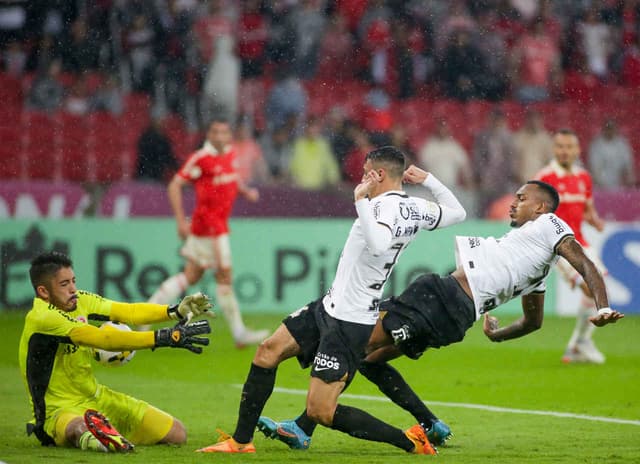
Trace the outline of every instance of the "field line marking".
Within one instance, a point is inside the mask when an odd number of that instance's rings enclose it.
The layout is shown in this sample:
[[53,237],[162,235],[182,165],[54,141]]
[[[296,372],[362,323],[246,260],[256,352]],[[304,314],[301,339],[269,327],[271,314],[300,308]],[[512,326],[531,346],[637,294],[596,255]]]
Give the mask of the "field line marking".
[[[429,401],[428,404],[432,405],[457,408],[474,409],[495,412],[518,414],[523,414],[558,417],[599,422],[633,425],[640,426],[640,420],[623,419],[570,413],[552,411],[511,408],[469,403],[458,403],[434,401]],[[386,402],[391,402],[388,398],[379,396],[361,395],[345,393],[341,397],[359,400]],[[302,396],[306,396],[307,390],[292,389],[276,387],[273,392]],[[233,385],[237,387],[242,388],[242,385]]]

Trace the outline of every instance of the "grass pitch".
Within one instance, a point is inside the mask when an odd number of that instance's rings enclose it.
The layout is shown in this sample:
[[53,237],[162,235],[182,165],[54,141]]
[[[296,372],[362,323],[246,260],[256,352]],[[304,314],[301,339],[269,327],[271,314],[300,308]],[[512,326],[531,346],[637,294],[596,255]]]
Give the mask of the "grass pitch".
[[[480,323],[471,329],[462,343],[429,352],[420,361],[396,360],[394,364],[440,417],[451,426],[455,436],[437,457],[409,455],[388,445],[357,440],[341,433],[318,427],[309,451],[291,451],[280,443],[265,439],[259,432],[255,438],[257,455],[197,455],[194,450],[215,441],[217,426],[231,433],[235,427],[240,391],[255,349],[235,350],[223,319],[213,321],[212,345],[200,357],[183,350],[139,351],[131,363],[120,368],[95,367],[100,383],[145,400],[180,418],[189,430],[189,443],[181,447],[160,446],[140,447],[132,455],[105,455],[76,450],[41,447],[35,438],[25,436],[25,425],[30,413],[26,393],[18,371],[17,348],[24,312],[0,312],[0,460],[10,464],[29,463],[230,463],[277,463],[297,461],[311,464],[328,462],[386,464],[436,459],[440,462],[473,464],[490,462],[511,463],[640,463],[640,317],[628,317],[615,325],[596,330],[596,343],[607,356],[606,365],[561,365],[560,357],[573,326],[573,319],[547,318],[541,331],[518,340],[493,345],[483,336]],[[265,414],[281,419],[294,417],[302,410],[309,373],[299,369],[294,359],[280,366],[276,386],[292,390],[274,392],[265,409]],[[383,399],[377,389],[362,378],[357,378],[341,402],[362,408],[399,427],[406,428],[415,422],[409,415]],[[276,316],[247,316],[250,326],[275,328],[280,321]],[[558,417],[552,413],[567,413],[586,417]],[[606,422],[603,418],[626,420],[630,423]],[[497,410],[477,405],[505,408]]]

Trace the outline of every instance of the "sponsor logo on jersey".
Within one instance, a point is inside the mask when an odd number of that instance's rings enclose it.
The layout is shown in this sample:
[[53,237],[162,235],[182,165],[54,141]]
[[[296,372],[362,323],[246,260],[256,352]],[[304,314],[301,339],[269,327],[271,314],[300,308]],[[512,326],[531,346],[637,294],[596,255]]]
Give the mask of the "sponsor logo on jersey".
[[415,203],[411,203],[399,202],[399,211],[402,218],[406,220],[411,220],[416,221],[420,220],[422,216],[418,207]]
[[467,237],[468,239],[469,247],[471,248],[475,248],[479,246],[480,246],[481,242],[479,237]]
[[395,343],[398,343],[402,341],[408,340],[410,337],[410,333],[409,326],[405,324],[401,327],[397,329],[392,330],[391,333],[392,338],[393,338]]
[[238,177],[236,173],[225,173],[227,174],[222,174],[212,177],[211,183],[214,185],[219,185],[232,183],[236,181]]
[[557,217],[553,216],[549,216],[549,219],[553,225],[555,229],[556,234],[558,235],[565,232],[565,228],[564,227],[559,221]]
[[318,372],[331,369],[336,370],[340,369],[340,364],[336,357],[334,356],[327,355],[323,353],[318,352],[315,357],[314,362],[314,370]]

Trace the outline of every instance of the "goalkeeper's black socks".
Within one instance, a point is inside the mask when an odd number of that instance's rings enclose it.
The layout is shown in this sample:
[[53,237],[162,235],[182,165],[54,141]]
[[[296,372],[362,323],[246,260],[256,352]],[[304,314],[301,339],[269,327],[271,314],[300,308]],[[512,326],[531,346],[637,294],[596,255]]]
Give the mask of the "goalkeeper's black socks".
[[374,417],[362,410],[352,407],[342,405],[338,405],[335,412],[331,428],[348,434],[356,438],[367,440],[387,443],[407,451],[414,449],[415,445],[405,434],[402,430],[396,428]]
[[238,443],[245,444],[251,442],[256,425],[266,402],[274,389],[277,368],[262,368],[252,363],[247,379],[243,387],[239,410],[238,422],[233,437]]
[[363,361],[360,366],[359,370],[366,378],[372,382],[389,398],[396,404],[411,414],[417,419],[419,423],[426,425],[430,428],[432,423],[438,420],[406,382],[397,370],[387,363],[372,363]]
[[314,421],[309,418],[307,414],[306,408],[303,413],[294,421],[308,436],[312,436],[317,425]]

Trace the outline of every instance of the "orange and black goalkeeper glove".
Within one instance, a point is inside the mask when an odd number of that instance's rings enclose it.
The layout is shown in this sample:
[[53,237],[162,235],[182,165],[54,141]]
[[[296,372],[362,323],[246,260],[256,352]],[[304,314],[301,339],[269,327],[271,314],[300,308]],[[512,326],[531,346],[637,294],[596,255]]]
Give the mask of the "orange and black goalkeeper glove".
[[154,337],[155,347],[167,347],[188,349],[194,353],[199,354],[203,351],[202,347],[193,345],[201,345],[205,346],[209,345],[209,339],[195,336],[210,333],[211,329],[207,320],[200,320],[195,322],[187,324],[186,321],[182,321],[171,328],[164,328],[154,331]]

